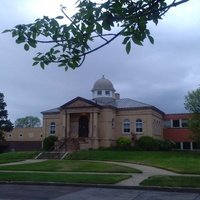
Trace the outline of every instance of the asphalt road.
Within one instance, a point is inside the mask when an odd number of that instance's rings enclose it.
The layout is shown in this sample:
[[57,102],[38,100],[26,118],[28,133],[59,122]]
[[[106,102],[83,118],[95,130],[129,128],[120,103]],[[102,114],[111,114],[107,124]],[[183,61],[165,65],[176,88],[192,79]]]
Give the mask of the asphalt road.
[[82,187],[64,186],[42,185],[26,185],[4,184],[0,184],[0,200],[200,200],[200,192],[176,192],[148,190],[126,189],[112,188]]

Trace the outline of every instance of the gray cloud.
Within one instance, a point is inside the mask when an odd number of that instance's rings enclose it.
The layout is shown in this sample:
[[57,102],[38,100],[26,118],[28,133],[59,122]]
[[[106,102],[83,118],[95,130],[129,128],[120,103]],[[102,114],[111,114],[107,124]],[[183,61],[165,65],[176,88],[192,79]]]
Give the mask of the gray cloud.
[[[0,34],[0,41],[1,47],[0,56],[1,60],[0,85],[0,92],[4,93],[10,118],[14,121],[16,118],[28,115],[34,115],[42,117],[39,112],[59,106],[77,96],[81,96],[89,99],[92,97],[91,92],[92,87],[95,81],[103,75],[112,81],[116,90],[121,94],[121,97],[127,97],[153,105],[168,113],[181,112],[185,112],[184,105],[184,97],[188,91],[198,87],[200,78],[200,62],[199,58],[200,46],[199,42],[200,38],[199,28],[200,22],[200,15],[197,8],[200,6],[200,2],[194,0],[167,13],[162,22],[157,26],[150,24],[150,28],[155,39],[155,44],[151,45],[147,40],[142,48],[133,44],[130,56],[125,53],[125,47],[121,45],[122,39],[120,38],[100,51],[88,56],[84,64],[79,69],[73,70],[69,70],[66,72],[62,69],[52,65],[43,70],[38,67],[32,67],[32,57],[36,50],[25,52],[22,46],[16,45],[9,34]],[[41,16],[30,15],[24,6],[32,7],[25,1],[19,0],[18,3],[2,0],[0,31],[20,23],[28,23]]]

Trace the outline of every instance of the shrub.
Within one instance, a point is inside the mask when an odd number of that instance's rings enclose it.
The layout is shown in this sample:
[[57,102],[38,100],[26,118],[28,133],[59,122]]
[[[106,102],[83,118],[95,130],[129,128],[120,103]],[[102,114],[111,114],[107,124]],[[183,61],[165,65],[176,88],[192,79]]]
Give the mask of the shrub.
[[171,141],[167,140],[163,140],[155,139],[149,136],[142,136],[142,137],[138,139],[137,144],[138,149],[145,150],[163,150],[161,151],[172,150],[170,149],[174,148],[174,144]]
[[165,151],[171,150],[171,149],[175,148],[175,144],[168,140],[160,140],[160,144],[159,149]]
[[43,149],[48,151],[49,150],[54,146],[54,143],[59,139],[55,136],[49,136],[45,138],[43,142]]
[[149,136],[143,136],[138,139],[136,145],[137,143],[137,146],[143,150],[159,150],[159,141],[154,139],[155,138],[153,138]]
[[132,142],[130,138],[125,137],[122,137],[118,138],[116,145],[117,143],[117,147],[119,147],[125,149],[130,148]]

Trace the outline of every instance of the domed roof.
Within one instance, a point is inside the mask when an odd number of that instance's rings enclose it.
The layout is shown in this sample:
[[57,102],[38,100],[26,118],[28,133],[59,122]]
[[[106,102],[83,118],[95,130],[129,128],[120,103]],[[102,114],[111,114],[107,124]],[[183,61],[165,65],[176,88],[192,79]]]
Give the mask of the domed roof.
[[111,81],[107,79],[103,76],[102,77],[102,78],[97,80],[94,85],[92,91],[99,90],[106,90],[115,91],[115,90]]

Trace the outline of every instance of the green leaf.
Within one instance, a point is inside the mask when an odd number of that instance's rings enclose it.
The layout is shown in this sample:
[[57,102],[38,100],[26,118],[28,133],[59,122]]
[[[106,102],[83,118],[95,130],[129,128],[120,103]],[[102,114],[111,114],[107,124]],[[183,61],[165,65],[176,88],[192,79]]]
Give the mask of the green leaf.
[[45,66],[44,63],[44,62],[40,62],[40,65],[43,70]]
[[158,23],[158,19],[156,18],[154,18],[153,21],[157,26]]
[[122,44],[126,44],[130,39],[130,37],[125,37],[122,43]]
[[25,37],[24,36],[20,36],[16,39],[16,43],[19,44],[25,42]]
[[7,29],[2,32],[3,33],[12,32],[12,30],[8,29]]
[[29,49],[29,45],[27,43],[24,45],[24,48],[27,52]]
[[96,23],[96,30],[98,34],[102,35],[102,26],[98,23]]
[[14,37],[18,35],[18,32],[15,30],[13,30],[12,35],[12,37]]
[[33,66],[37,65],[39,62],[35,62],[31,65]]
[[138,39],[136,37],[132,36],[132,41],[136,44],[142,46],[143,46],[142,42]]
[[61,16],[57,16],[57,17],[54,18],[56,19],[63,19],[65,17]]
[[150,44],[154,44],[154,38],[152,36],[148,35],[147,34],[149,41],[152,43]]
[[102,24],[102,27],[106,30],[110,31],[111,30],[110,23],[108,23],[105,19]]
[[127,54],[129,54],[131,49],[131,42],[129,41],[126,45],[126,50]]
[[29,38],[28,43],[31,47],[36,48],[36,41],[32,39],[30,39]]
[[61,51],[59,50],[55,50],[54,53],[55,54],[59,53]]
[[36,61],[41,61],[41,58],[38,57],[34,57],[33,60]]

